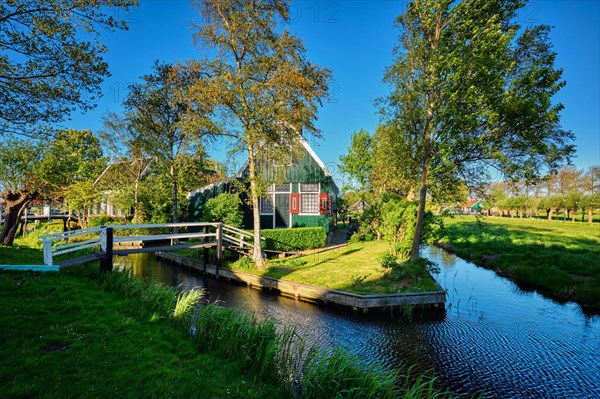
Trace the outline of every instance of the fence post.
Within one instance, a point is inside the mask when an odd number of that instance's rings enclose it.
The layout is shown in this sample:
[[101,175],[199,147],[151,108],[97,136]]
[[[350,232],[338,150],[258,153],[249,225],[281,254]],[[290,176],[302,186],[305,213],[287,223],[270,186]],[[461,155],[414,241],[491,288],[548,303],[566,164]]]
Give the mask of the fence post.
[[[203,249],[203,271],[206,276],[206,270],[207,264],[209,261],[209,248],[205,246]],[[204,234],[207,235],[209,234],[209,226],[207,225],[208,226],[204,226]],[[205,242],[203,243],[208,243],[210,237],[206,236],[205,236],[203,241]]]
[[44,263],[49,266],[53,264],[52,255],[52,244],[50,240],[46,237],[42,238],[43,244],[43,251]]
[[217,226],[217,261],[216,274],[218,278],[219,276],[219,270],[221,266],[223,255],[223,223],[218,223]]
[[101,247],[103,246],[104,255],[100,263],[100,267],[101,271],[105,272],[109,272],[113,270],[113,227],[103,227],[102,231],[104,233],[101,237]]

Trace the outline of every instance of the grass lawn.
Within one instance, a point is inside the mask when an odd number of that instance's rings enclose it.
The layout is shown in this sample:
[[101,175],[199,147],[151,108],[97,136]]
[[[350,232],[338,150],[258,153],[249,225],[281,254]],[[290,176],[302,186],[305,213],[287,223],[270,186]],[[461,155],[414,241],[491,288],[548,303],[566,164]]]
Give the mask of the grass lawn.
[[82,266],[56,273],[0,272],[0,393],[0,397],[102,397],[240,397],[286,397],[282,388],[264,383],[243,369],[240,362],[230,361],[211,352],[200,352],[192,341],[186,338],[183,333],[133,298],[104,290]]
[[[410,281],[404,280],[398,281],[391,278],[389,272],[381,266],[377,260],[378,256],[388,251],[388,244],[384,241],[366,241],[362,242],[349,243],[348,246],[328,251],[300,257],[269,261],[268,267],[263,270],[250,270],[251,272],[267,276],[359,294],[383,294],[403,292],[416,292],[434,291],[439,290],[431,276]],[[227,266],[233,268],[240,268],[238,264],[234,263]]]
[[579,223],[530,219],[487,217],[478,223],[474,216],[459,216],[445,221],[446,227],[439,240],[452,246],[458,255],[507,275],[519,282],[530,284],[559,299],[574,299],[583,304],[600,307],[600,224]]

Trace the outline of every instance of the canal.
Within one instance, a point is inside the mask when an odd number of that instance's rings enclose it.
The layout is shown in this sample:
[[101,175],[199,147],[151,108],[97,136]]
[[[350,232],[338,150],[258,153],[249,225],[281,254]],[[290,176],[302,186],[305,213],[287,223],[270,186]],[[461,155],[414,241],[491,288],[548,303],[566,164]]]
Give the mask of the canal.
[[132,270],[135,275],[188,290],[197,286],[207,288],[209,300],[255,313],[259,317],[272,317],[279,325],[292,326],[310,343],[326,347],[341,346],[367,363],[377,362],[391,369],[414,367],[415,373],[434,369],[440,388],[468,395],[484,392],[484,398],[600,398],[600,316],[587,315],[574,303],[559,304],[537,293],[522,290],[511,281],[431,246],[425,250],[425,256],[439,263],[441,272],[434,277],[448,291],[445,315],[408,320],[398,315],[363,315],[305,303],[217,280],[204,278],[196,273],[157,260],[151,255],[135,255],[116,259],[116,263]]

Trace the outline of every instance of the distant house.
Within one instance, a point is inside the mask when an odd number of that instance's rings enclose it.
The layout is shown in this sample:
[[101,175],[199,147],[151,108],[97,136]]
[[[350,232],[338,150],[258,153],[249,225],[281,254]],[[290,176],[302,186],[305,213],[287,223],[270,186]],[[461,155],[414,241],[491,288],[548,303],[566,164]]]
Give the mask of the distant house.
[[361,213],[370,206],[370,205],[367,201],[360,199],[362,200],[359,200],[348,208],[349,213],[350,212]]
[[134,185],[136,180],[136,174],[140,181],[147,176],[153,162],[153,158],[139,158],[141,159],[124,162],[117,162],[109,164],[98,178],[95,180],[94,185],[104,189],[104,199],[90,209],[90,215],[106,215],[114,217],[122,217],[132,213],[132,210],[120,209],[113,204],[110,199],[113,188],[117,186],[130,185]]
[[483,208],[483,201],[474,199],[472,200],[468,200],[466,204],[462,204],[460,208],[460,213],[465,214],[479,214],[482,212]]
[[[276,228],[311,227],[322,226],[328,233],[334,225],[334,210],[335,197],[339,194],[339,190],[330,173],[325,165],[305,140],[301,140],[303,155],[300,159],[287,167],[281,183],[273,184],[267,189],[268,194],[261,198],[259,202],[260,222],[261,228],[269,229]],[[224,181],[211,184],[189,193],[189,199],[190,221],[197,221],[201,219],[203,206],[208,199],[216,196],[221,193],[231,191],[233,185]],[[253,213],[250,206],[244,203],[244,227],[250,229],[253,225]],[[248,176],[248,163],[246,162],[236,175],[236,180],[246,183]]]

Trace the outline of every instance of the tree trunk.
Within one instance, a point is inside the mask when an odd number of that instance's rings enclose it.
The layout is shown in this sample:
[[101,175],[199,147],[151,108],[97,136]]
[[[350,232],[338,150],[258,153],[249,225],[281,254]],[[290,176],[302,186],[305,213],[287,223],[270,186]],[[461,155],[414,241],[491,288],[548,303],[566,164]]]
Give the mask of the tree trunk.
[[593,211],[590,209],[589,209],[587,214],[588,216],[588,223],[591,224],[592,224],[593,220]]
[[419,200],[415,233],[413,240],[410,257],[410,260],[414,260],[418,259],[420,250],[421,239],[423,232],[425,217],[425,211],[426,199],[428,188],[428,178],[429,164],[431,155],[430,130],[429,120],[425,128],[424,140],[424,146],[423,165],[419,195]]
[[[172,217],[173,223],[178,223],[178,188],[174,165],[171,164],[170,170],[172,185]],[[174,231],[176,232],[177,230],[175,227]]]
[[21,216],[30,203],[34,199],[35,195],[27,190],[22,190],[15,193],[10,192],[3,195],[6,202],[5,217],[3,228],[0,234],[0,240],[4,246],[12,246],[20,222]]
[[550,210],[548,212],[548,216],[547,220],[551,221],[552,219],[553,214],[555,210],[555,208],[550,208]]
[[253,254],[252,258],[255,262],[258,268],[263,268],[265,265],[264,255],[262,249],[262,245],[260,233],[260,215],[258,191],[256,185],[256,168],[255,155],[253,152],[253,146],[249,143],[247,143],[248,153],[248,162],[250,185],[250,192],[253,209]]

